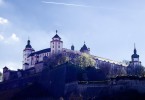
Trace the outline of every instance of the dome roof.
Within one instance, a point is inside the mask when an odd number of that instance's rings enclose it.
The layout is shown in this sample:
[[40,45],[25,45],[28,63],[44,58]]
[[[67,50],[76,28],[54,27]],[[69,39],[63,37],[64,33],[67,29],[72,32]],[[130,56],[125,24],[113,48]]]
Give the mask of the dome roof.
[[132,58],[139,58],[139,55],[135,54],[134,55],[133,53]]
[[134,51],[134,55],[133,53],[132,58],[139,58],[139,54],[138,56],[137,51],[135,47]]
[[30,39],[29,41],[28,39],[27,44],[25,48],[32,48],[32,46],[30,44]]

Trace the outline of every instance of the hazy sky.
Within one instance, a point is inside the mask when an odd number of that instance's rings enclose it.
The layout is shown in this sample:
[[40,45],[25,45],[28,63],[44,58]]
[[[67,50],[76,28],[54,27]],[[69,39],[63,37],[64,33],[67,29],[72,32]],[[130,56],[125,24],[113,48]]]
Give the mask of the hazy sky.
[[85,41],[87,46],[91,49],[91,54],[111,59],[117,61],[130,60],[133,52],[134,43],[136,43],[137,52],[140,56],[140,59],[145,66],[145,45],[144,47],[145,39],[145,0],[0,0],[0,71],[4,66],[8,66],[11,70],[12,69],[22,68],[22,64],[23,50],[27,42],[29,36],[31,41],[32,46],[36,51],[50,47],[50,42],[51,38],[55,35],[55,30],[57,29],[60,36],[64,42],[64,48],[70,48],[71,45],[74,44],[76,50],[80,49]]

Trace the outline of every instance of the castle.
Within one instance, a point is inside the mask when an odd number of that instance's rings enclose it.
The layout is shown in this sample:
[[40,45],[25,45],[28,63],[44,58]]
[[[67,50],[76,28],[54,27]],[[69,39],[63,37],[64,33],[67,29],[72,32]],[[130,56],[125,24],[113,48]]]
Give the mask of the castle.
[[[39,51],[35,51],[32,47],[30,43],[30,40],[27,41],[27,44],[23,52],[23,69],[25,70],[35,66],[36,63],[39,63],[43,61],[43,59],[45,56],[48,57],[54,54],[57,54],[63,52],[67,52],[71,51],[76,52],[80,53],[79,52],[74,50],[75,49],[73,44],[71,47],[71,49],[69,49],[63,48],[63,42],[57,33],[57,29],[56,31],[56,35],[52,38],[52,41],[50,41],[50,48],[47,48]],[[89,54],[90,51],[89,48],[88,49],[85,43],[82,48],[81,47],[80,52],[84,52]]]
[[19,78],[25,76],[25,74],[29,73],[33,74],[34,73],[41,72],[43,69],[43,61],[45,57],[50,57],[54,55],[52,54],[57,54],[65,52],[73,52],[77,54],[79,54],[86,53],[90,55],[94,58],[96,62],[96,66],[94,67],[98,67],[101,64],[109,64],[113,70],[122,69],[122,68],[125,69],[129,66],[141,66],[141,62],[139,60],[139,56],[135,47],[134,48],[134,53],[131,57],[131,61],[130,61],[129,65],[126,64],[122,62],[118,62],[104,58],[96,56],[90,54],[90,48],[87,47],[85,43],[84,44],[81,48],[80,51],[75,50],[74,44],[73,46],[72,44],[71,49],[64,48],[63,46],[63,42],[57,32],[57,30],[56,29],[56,34],[52,39],[50,42],[50,48],[43,49],[43,50],[36,51],[32,48],[30,40],[27,41],[27,45],[26,45],[24,50],[23,51],[23,67],[22,69],[18,69],[18,71],[14,71],[9,69],[10,68],[4,67],[3,70],[3,81],[9,80],[12,79]]

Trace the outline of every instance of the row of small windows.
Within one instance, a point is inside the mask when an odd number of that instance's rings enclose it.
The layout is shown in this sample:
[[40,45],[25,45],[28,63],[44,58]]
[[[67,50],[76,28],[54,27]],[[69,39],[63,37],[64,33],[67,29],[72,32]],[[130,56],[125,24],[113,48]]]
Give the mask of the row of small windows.
[[[57,43],[60,45],[60,42]],[[53,44],[54,46],[54,41]]]
[[[58,50],[58,53],[60,53],[60,50]],[[54,53],[54,50],[51,52]]]
[[[49,53],[43,53],[45,54],[41,54],[37,57],[39,57],[49,56]],[[30,60],[26,58],[25,57],[25,62],[27,60],[28,61]],[[34,58],[35,57],[32,57],[32,61]]]
[[[57,47],[60,48],[60,46]],[[54,44],[53,47],[54,49]]]

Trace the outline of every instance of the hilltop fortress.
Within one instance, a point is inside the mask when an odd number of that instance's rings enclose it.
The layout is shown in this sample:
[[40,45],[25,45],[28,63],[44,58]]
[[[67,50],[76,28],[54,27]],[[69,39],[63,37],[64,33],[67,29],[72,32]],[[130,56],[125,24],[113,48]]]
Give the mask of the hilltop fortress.
[[28,72],[32,74],[34,73],[41,72],[43,69],[44,60],[45,58],[53,56],[55,54],[64,53],[64,54],[68,52],[72,52],[76,54],[80,55],[84,53],[91,55],[94,60],[96,61],[96,65],[95,68],[98,68],[101,64],[105,65],[109,65],[114,72],[121,69],[125,70],[129,69],[129,72],[131,69],[133,65],[133,67],[137,66],[141,66],[141,62],[139,60],[139,56],[135,47],[134,48],[134,52],[132,56],[131,55],[131,60],[128,65],[122,62],[118,62],[111,60],[96,56],[90,54],[90,50],[84,42],[84,44],[79,51],[75,50],[74,44],[73,46],[72,44],[71,49],[64,48],[63,46],[63,42],[57,32],[57,30],[56,29],[56,34],[52,39],[52,41],[50,41],[50,48],[43,49],[43,50],[36,51],[34,50],[36,49],[32,48],[30,40],[27,41],[27,45],[26,45],[24,50],[23,51],[23,67],[22,69],[18,69],[18,71],[11,70],[7,67],[4,67],[3,70],[3,81],[5,81],[17,78],[23,77],[24,74],[28,73]]

